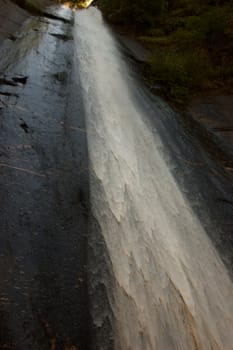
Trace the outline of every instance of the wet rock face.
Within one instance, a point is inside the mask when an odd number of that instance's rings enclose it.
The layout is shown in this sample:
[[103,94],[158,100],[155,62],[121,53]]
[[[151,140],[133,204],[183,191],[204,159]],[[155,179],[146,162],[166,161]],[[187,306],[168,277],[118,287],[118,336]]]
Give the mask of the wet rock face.
[[27,19],[28,15],[25,11],[21,9],[12,2],[7,0],[6,1],[2,0],[0,0],[0,10],[1,8],[0,15],[0,44],[4,39],[8,38],[11,39],[13,38],[13,34],[17,31],[24,21]]
[[[0,207],[0,349],[9,348],[17,350],[52,350],[86,350],[88,307],[86,279],[86,255],[88,183],[88,171],[85,126],[78,87],[72,65],[73,51],[71,38],[72,28],[70,24],[60,20],[38,17],[32,17],[25,21],[14,42],[6,40],[0,48]],[[72,19],[72,12],[68,9],[54,6],[48,10],[60,17]]]
[[[29,17],[29,13],[15,4],[13,1],[5,0],[0,0],[0,44],[5,39],[13,40],[13,42],[15,38],[14,33],[21,27],[25,20]],[[37,6],[43,7],[49,4],[49,0],[38,0],[35,2]]]

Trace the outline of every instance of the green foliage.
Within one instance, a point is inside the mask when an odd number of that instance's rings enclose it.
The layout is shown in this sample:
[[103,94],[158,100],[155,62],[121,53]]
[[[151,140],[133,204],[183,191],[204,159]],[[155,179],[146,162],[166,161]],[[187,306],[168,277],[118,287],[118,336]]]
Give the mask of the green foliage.
[[195,36],[201,40],[207,40],[213,42],[221,38],[225,33],[227,25],[227,20],[228,16],[225,9],[217,8],[212,8],[203,14],[199,16],[192,16],[186,19],[186,29],[192,32],[197,34]]
[[214,41],[220,38],[225,34],[227,22],[227,15],[226,13],[223,9],[215,8],[210,10],[205,14],[203,15],[202,20],[202,30],[205,37],[208,40]]
[[150,28],[144,33],[148,36],[160,37],[165,35],[165,30],[164,32],[163,28],[152,28],[154,27]]
[[232,66],[233,48],[233,0],[133,0],[95,0],[110,21],[130,28],[129,32],[135,36],[148,48],[152,51],[149,67],[148,81],[158,83],[166,88],[166,94],[174,99],[182,101],[203,87],[214,88],[225,83],[233,85],[233,70]]
[[167,19],[164,25],[164,30],[166,34],[167,35],[168,35],[180,28],[184,27],[184,21],[182,17],[175,17],[170,18],[167,18]]
[[179,28],[176,32],[172,33],[171,37],[173,44],[180,48],[188,49],[193,49],[191,48],[195,45],[196,46],[200,41],[199,35],[196,31],[192,31],[188,30],[185,28]]
[[169,2],[169,6],[168,10],[173,13],[171,14],[175,17],[183,17],[195,15],[199,15],[203,10],[206,6],[206,1],[196,0],[176,0],[172,1],[172,0]]
[[111,0],[113,1],[105,0],[98,0],[97,3],[108,16],[109,19],[113,22],[119,24],[133,25],[139,29],[144,29],[153,27],[157,22],[161,21],[163,15],[165,4],[165,0],[146,0],[148,1],[140,0],[134,0],[133,2],[129,0]]
[[150,63],[151,67],[151,73],[153,77],[155,82],[161,83],[166,86],[170,96],[177,99],[181,99],[186,97],[191,91],[199,87],[200,87],[202,81],[210,78],[212,74],[212,70],[210,62],[208,56],[204,53],[200,51],[183,53],[172,52],[162,51],[163,52],[156,53],[156,52],[152,55]]

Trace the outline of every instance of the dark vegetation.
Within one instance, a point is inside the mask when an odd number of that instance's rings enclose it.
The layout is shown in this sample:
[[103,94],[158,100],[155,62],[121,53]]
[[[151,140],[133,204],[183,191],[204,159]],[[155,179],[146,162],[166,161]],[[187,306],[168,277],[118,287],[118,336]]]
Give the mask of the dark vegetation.
[[97,0],[96,4],[101,8],[110,22],[117,25],[127,33],[143,43],[152,52],[146,72],[147,78],[151,86],[161,85],[166,96],[178,102],[184,103],[193,95],[201,91],[220,89],[231,91],[233,87],[233,0],[227,0],[143,0]]

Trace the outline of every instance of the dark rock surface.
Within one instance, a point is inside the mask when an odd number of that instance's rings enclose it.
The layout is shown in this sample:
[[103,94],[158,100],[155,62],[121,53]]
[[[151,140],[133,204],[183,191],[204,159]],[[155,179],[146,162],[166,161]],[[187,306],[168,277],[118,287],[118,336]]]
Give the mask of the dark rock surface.
[[20,28],[23,23],[28,17],[28,16],[27,12],[20,8],[12,2],[8,0],[0,0],[0,42],[6,38],[12,39],[14,38],[13,34]]
[[215,93],[204,96],[200,96],[194,99],[191,103],[188,110],[189,115],[204,128],[211,133],[217,144],[223,148],[227,154],[229,154],[232,161],[233,153],[233,96],[228,94],[225,95],[220,93]]
[[[0,86],[0,245],[0,349],[34,350],[63,349],[88,349],[88,311],[86,265],[87,221],[88,199],[88,169],[84,115],[72,69],[73,53],[72,40],[61,40],[62,37],[71,37],[71,28],[70,24],[52,19],[32,17],[24,25],[15,41],[5,41],[0,50],[0,72],[2,72]],[[16,15],[17,24],[11,28],[12,33],[27,17],[27,13],[17,8]],[[54,13],[71,19],[72,13],[64,8]],[[13,15],[15,7],[11,4]]]
[[[13,1],[7,0],[0,0],[0,43],[5,39],[7,38],[14,41],[15,39],[15,35],[14,35],[20,28],[28,17],[30,16],[28,12],[23,9],[15,4]],[[35,4],[43,8],[47,6],[52,3],[48,0],[35,0]]]

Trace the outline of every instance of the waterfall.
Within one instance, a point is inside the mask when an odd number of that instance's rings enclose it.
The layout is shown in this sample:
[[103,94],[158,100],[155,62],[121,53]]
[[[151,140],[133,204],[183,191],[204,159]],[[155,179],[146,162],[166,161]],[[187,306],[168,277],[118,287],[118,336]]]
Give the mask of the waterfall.
[[[93,306],[92,314],[95,327],[103,336],[98,338],[101,344],[95,344],[95,349],[138,350],[233,350],[233,290],[232,283],[226,269],[200,221],[175,180],[165,156],[164,146],[158,132],[151,127],[146,115],[151,106],[140,104],[140,99],[136,100],[137,82],[124,60],[114,36],[104,23],[99,10],[92,7],[76,13],[75,23],[76,67],[80,78],[86,115],[88,145],[90,161],[90,190],[92,214],[98,228],[92,230],[90,242],[97,258],[96,264],[92,262],[92,273],[95,277],[92,288]],[[112,342],[107,344],[108,331],[111,327]],[[98,265],[98,254],[102,254],[102,267]],[[103,291],[103,304],[99,305],[101,298],[98,291]],[[94,249],[101,242],[103,252]]]

